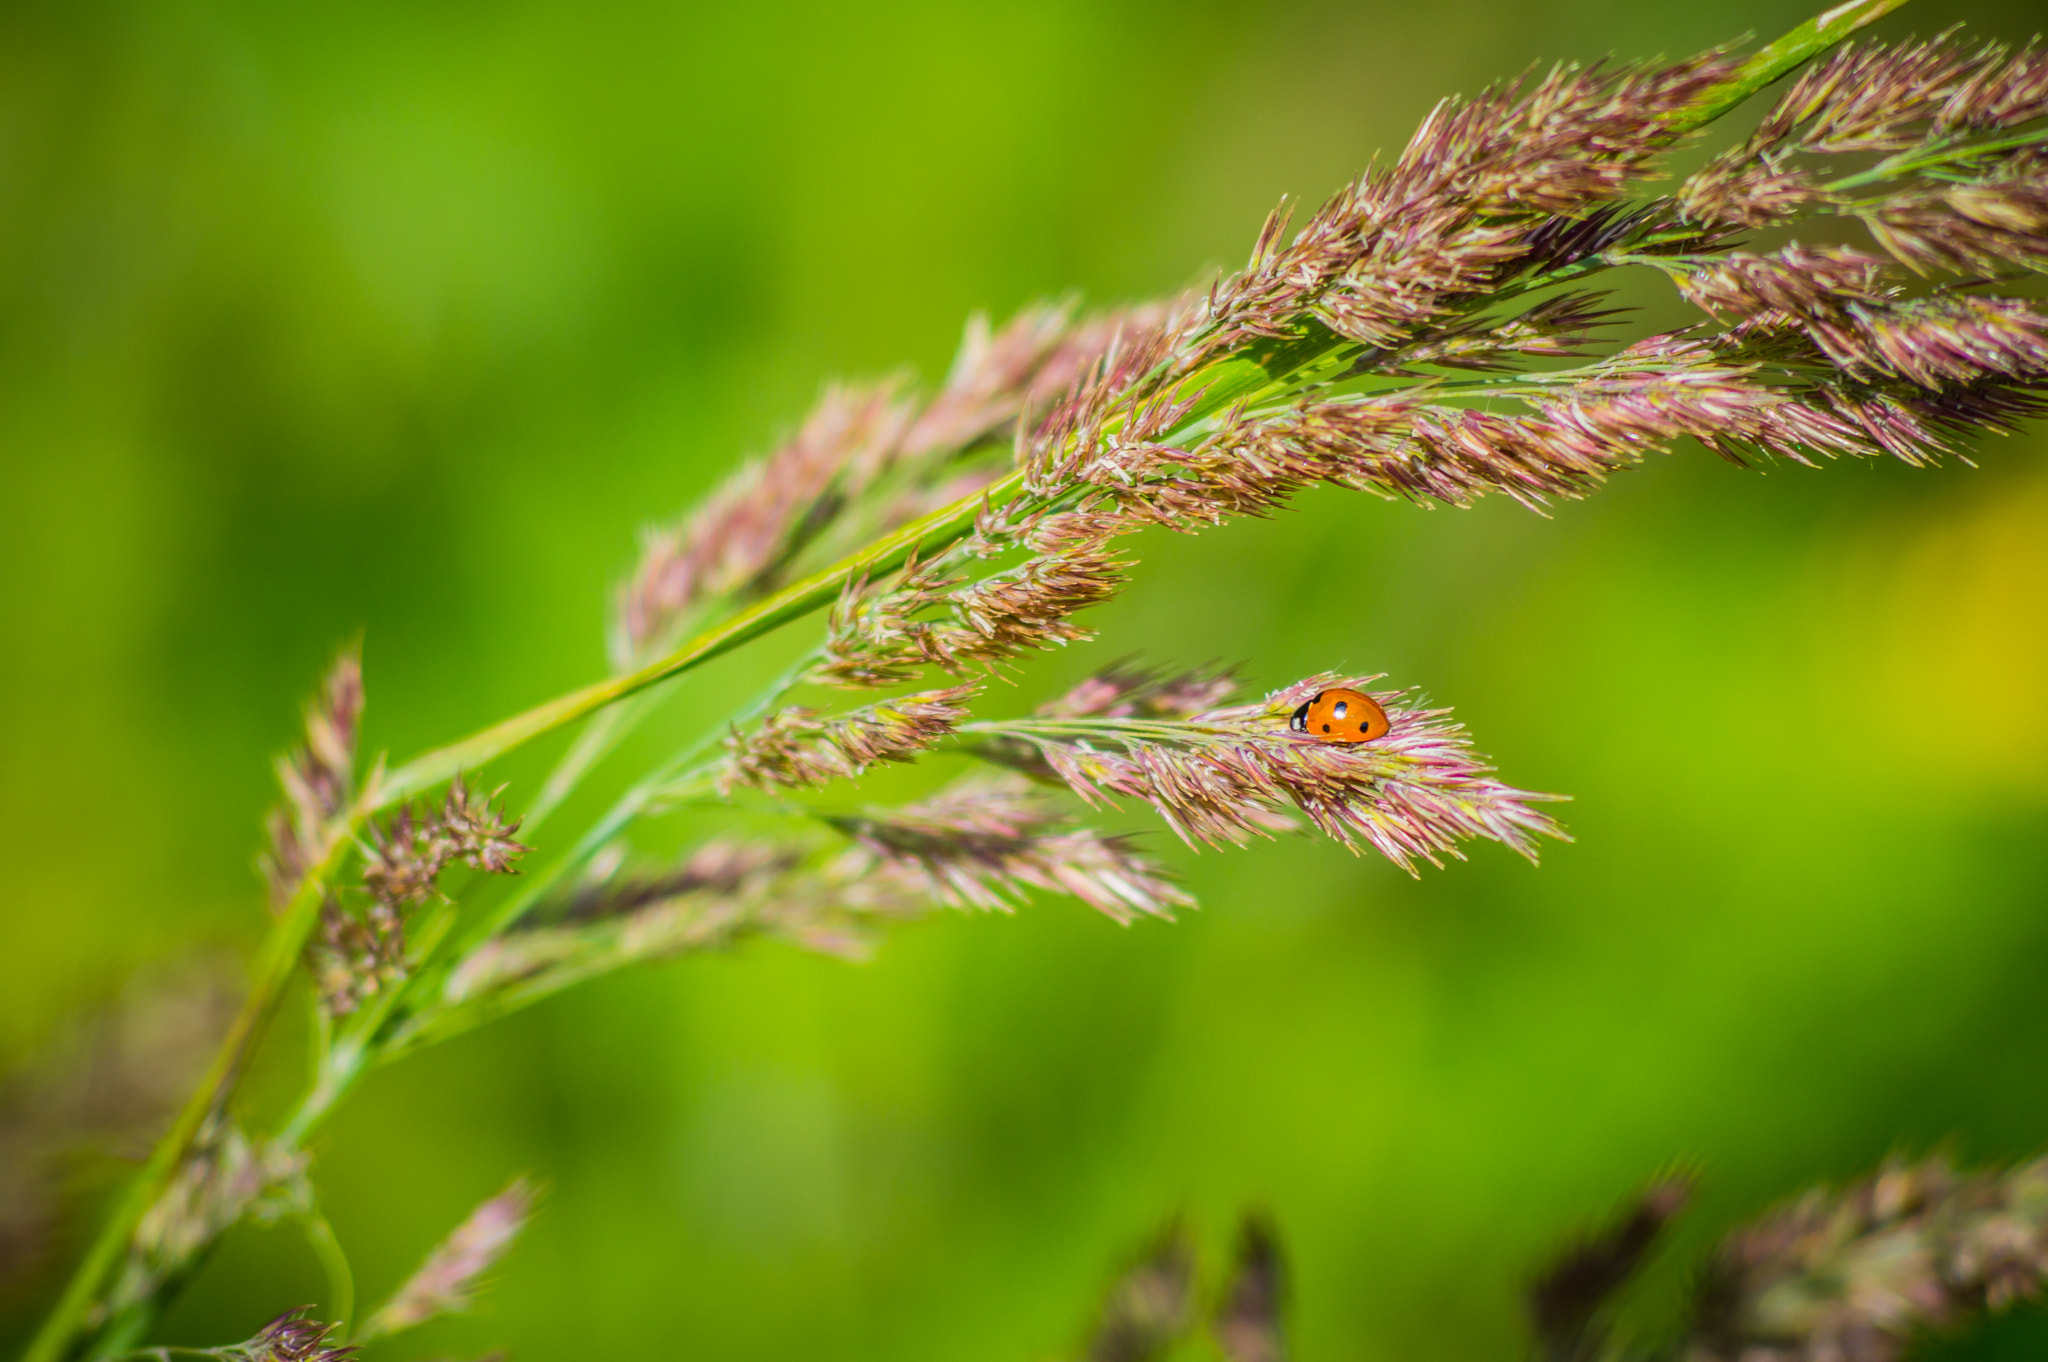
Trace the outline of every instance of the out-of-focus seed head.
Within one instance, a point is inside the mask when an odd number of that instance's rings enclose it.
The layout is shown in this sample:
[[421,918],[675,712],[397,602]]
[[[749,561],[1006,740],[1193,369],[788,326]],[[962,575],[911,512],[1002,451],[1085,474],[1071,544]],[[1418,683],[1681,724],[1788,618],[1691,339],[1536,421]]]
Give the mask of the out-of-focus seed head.
[[2001,1172],[1961,1173],[1939,1158],[1916,1163],[1890,1161],[1874,1175],[1837,1192],[1817,1189],[1726,1240],[1701,1282],[1695,1331],[1684,1353],[1689,1362],[1824,1362],[1896,1362],[1916,1341],[1980,1312],[2039,1295],[2048,1272],[2048,1161],[2039,1160]]
[[285,1216],[304,1212],[312,1201],[306,1180],[307,1154],[272,1140],[251,1138],[218,1117],[203,1126],[171,1180],[137,1224],[122,1265],[103,1302],[110,1314],[153,1299],[164,1282],[177,1276],[226,1229],[246,1218],[270,1224]]
[[360,1334],[366,1341],[402,1332],[437,1316],[468,1310],[488,1271],[508,1252],[530,1218],[538,1195],[534,1185],[522,1176],[482,1203],[432,1251],[421,1265],[367,1321]]
[[1224,703],[1237,693],[1240,685],[1228,669],[1216,667],[1167,672],[1124,661],[1087,678],[1035,712],[1041,717],[1066,718],[1096,717],[1113,718],[1187,719]]
[[729,947],[751,937],[768,936],[809,950],[853,960],[867,958],[884,926],[925,914],[938,906],[928,884],[913,876],[843,855],[821,867],[815,837],[756,842],[722,838],[706,843],[676,865],[651,871],[610,871],[585,884],[542,919],[490,938],[458,962],[443,991],[450,1003],[487,1005],[494,995],[538,996],[600,973],[651,960]]
[[1078,316],[1072,303],[1028,306],[999,331],[992,331],[984,315],[971,318],[947,380],[914,421],[903,442],[906,455],[962,450],[1000,435],[1020,418],[1042,420],[1045,409],[1109,352],[1120,336],[1158,328],[1173,309],[1169,304],[1153,304],[1129,310]]
[[1268,1216],[1248,1213],[1240,1224],[1232,1277],[1225,1288],[1211,1324],[1213,1336],[1227,1362],[1284,1362],[1287,1356],[1285,1322],[1287,1271],[1276,1226]]
[[1547,1266],[1528,1291],[1528,1310],[1542,1356],[1550,1362],[1588,1362],[1605,1355],[1606,1317],[1614,1297],[1634,1278],[1669,1222],[1684,1208],[1692,1193],[1689,1179],[1669,1178],[1650,1185],[1611,1223],[1573,1244]]
[[242,1344],[210,1351],[228,1362],[351,1362],[358,1354],[359,1348],[333,1341],[340,1328],[337,1324],[323,1323],[309,1318],[310,1307],[302,1307],[276,1317],[255,1336]]
[[277,762],[276,771],[285,801],[267,819],[269,847],[260,862],[274,908],[280,908],[293,896],[307,871],[323,859],[354,797],[356,746],[364,693],[359,651],[351,647],[340,654],[324,679],[318,695],[305,712],[305,743]]
[[1131,336],[1158,334],[1171,310],[1161,305],[1080,317],[1071,304],[1028,307],[997,331],[979,316],[971,321],[950,374],[931,399],[920,403],[901,382],[830,387],[794,437],[774,454],[741,470],[682,525],[650,535],[640,563],[622,593],[614,650],[622,667],[669,643],[698,608],[712,598],[744,598],[775,587],[797,554],[847,520],[869,533],[883,532],[983,487],[998,471],[997,461],[961,462],[973,450],[994,450],[1040,425],[1061,396],[1087,373],[1102,381],[1130,381]]
[[367,998],[393,985],[407,970],[405,923],[411,911],[435,897],[441,875],[457,861],[488,874],[513,874],[516,859],[530,849],[512,838],[520,822],[506,817],[459,775],[450,785],[438,807],[403,806],[388,819],[370,826],[361,883],[368,901],[359,910],[331,894],[323,903],[317,932],[309,948],[309,964],[326,1010],[337,1017],[354,1011]]
[[787,844],[715,839],[704,844],[678,864],[653,874],[621,874],[616,863],[605,865],[575,889],[558,914],[567,921],[591,921],[624,916],[643,907],[691,895],[755,897],[777,879],[794,869],[801,857]]
[[155,961],[135,973],[112,998],[62,1025],[27,1065],[0,1071],[0,1303],[16,1299],[43,1285],[43,1271],[55,1265],[68,1209],[78,1191],[74,1170],[81,1149],[121,1152],[143,1149],[187,1097],[228,1030],[239,1004],[244,970],[240,960],[211,952]]
[[1177,1220],[1164,1227],[1153,1244],[1111,1287],[1084,1353],[1085,1362],[1150,1362],[1163,1357],[1194,1328],[1196,1317],[1196,1248],[1189,1230]]
[[507,818],[490,803],[498,795],[482,796],[460,775],[452,781],[438,809],[427,812],[408,804],[385,822],[371,825],[372,850],[363,870],[363,886],[377,902],[398,914],[427,901],[434,894],[438,878],[448,866],[459,861],[485,873],[512,874],[514,860],[530,849],[513,839],[521,820]]
[[761,589],[806,531],[837,512],[831,501],[840,484],[866,485],[895,457],[912,414],[894,382],[867,387],[831,386],[796,434],[776,453],[742,468],[682,525],[650,535],[640,563],[622,592],[614,651],[621,666],[667,642],[701,600],[712,595],[742,594]]

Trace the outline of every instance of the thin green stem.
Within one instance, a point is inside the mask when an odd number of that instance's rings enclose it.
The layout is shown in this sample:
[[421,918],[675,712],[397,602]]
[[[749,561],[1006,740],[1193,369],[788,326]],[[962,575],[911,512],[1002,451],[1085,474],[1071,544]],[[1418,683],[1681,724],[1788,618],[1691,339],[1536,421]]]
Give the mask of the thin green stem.
[[[407,993],[400,986],[373,993],[349,1019],[327,1050],[304,1096],[279,1133],[279,1142],[291,1148],[299,1147],[378,1057],[379,1034]],[[436,903],[409,926],[414,959],[422,964],[431,959],[457,921],[458,909],[453,902]]]
[[352,1272],[345,1253],[326,1218],[316,1210],[299,1217],[299,1224],[309,1247],[319,1261],[328,1281],[331,1296],[329,1321],[337,1325],[343,1338],[347,1336],[349,1323],[354,1311],[354,1286]]
[[568,872],[580,867],[655,803],[664,787],[673,783],[729,730],[751,722],[766,713],[794,688],[818,657],[814,649],[795,662],[751,700],[708,729],[655,770],[626,790],[608,811],[564,854],[465,934],[454,952],[459,956],[513,924]]
[[652,706],[655,696],[644,694],[594,717],[544,780],[535,798],[521,816],[521,831],[530,836],[574,790],[594,766],[611,752]]
[[[438,985],[446,970],[431,968],[460,915],[456,903],[436,904],[409,929],[417,965],[409,983],[372,996],[328,1048],[309,1089],[280,1132],[279,1140],[292,1148],[304,1142],[366,1071],[419,1046],[410,1041],[393,1042],[416,1033],[403,1026],[395,1037],[384,1032],[392,1017],[420,1005],[422,991]],[[723,730],[723,725],[708,732],[630,790],[564,854],[537,875],[525,879],[518,890],[493,915],[464,936],[452,953],[457,959],[519,919],[569,872],[585,863],[680,778],[679,769],[699,755]],[[744,723],[776,702],[799,678],[814,656],[809,653],[747,707],[734,713],[726,723]]]
[[594,951],[578,960],[557,964],[536,975],[497,988],[455,1004],[418,1015],[393,1036],[386,1057],[395,1059],[447,1040],[623,966],[649,958],[643,953],[621,951],[615,944],[611,949]]
[[902,565],[913,552],[960,537],[971,527],[984,499],[1001,502],[1013,495],[1022,486],[1023,473],[1014,471],[983,491],[920,518],[824,570],[756,603],[672,652],[632,672],[592,684],[486,728],[458,742],[427,752],[391,772],[378,791],[379,809],[441,783],[464,771],[473,771],[529,741],[677,676],[812,612],[836,598],[848,582]]
[[[660,695],[644,691],[623,704],[612,707],[593,718],[544,779],[536,797],[522,813],[521,830],[532,834],[570,796],[592,769],[616,748],[660,703]],[[697,603],[672,630],[677,635],[701,619],[712,608],[730,608],[730,596],[721,596]]]
[[110,1214],[65,1290],[24,1353],[22,1362],[60,1362],[70,1355],[107,1278],[126,1251],[137,1224],[164,1192],[209,1116],[223,1108],[248,1059],[274,1013],[316,922],[330,882],[351,849],[353,833],[364,816],[357,810],[350,815],[347,831],[334,835],[326,855],[305,876],[263,943],[244,1002],[208,1069],[185,1106]]
[[317,989],[308,989],[305,995],[308,1015],[308,1053],[307,1072],[317,1074],[325,1064],[332,1048],[334,1037],[332,1019],[320,997]]
[[439,1010],[430,994],[441,986],[454,964],[522,918],[567,874],[583,866],[638,818],[676,798],[681,783],[704,775],[706,768],[690,766],[730,728],[748,723],[774,706],[796,686],[819,655],[814,649],[798,659],[748,703],[705,732],[632,787],[567,850],[462,937],[436,969],[421,968],[404,990],[407,1019],[379,1045],[374,1062],[388,1062],[455,1033],[438,1020]]
[[1676,129],[1689,130],[1706,125],[1874,21],[1904,6],[1909,0],[1850,0],[1827,10],[1757,51],[1727,80],[1670,121]]
[[1687,228],[1652,234],[1636,242],[1630,251],[1611,250],[1599,253],[1565,266],[1561,266],[1499,290],[1489,296],[1489,303],[1508,301],[1537,291],[1591,276],[1611,268],[1640,264],[1653,266],[1670,257],[1643,253],[1655,246],[1693,240],[1700,235],[1696,229]]
[[1204,724],[1187,721],[1122,718],[1024,718],[973,722],[961,725],[955,732],[967,735],[1105,741],[1120,744],[1135,741],[1186,743],[1209,738],[1241,738],[1247,734],[1237,725]]
[[1948,146],[1936,151],[1924,151],[1906,158],[1892,157],[1864,171],[1835,180],[1821,187],[1828,193],[1842,193],[1927,170],[1969,160],[1979,156],[2033,146],[2048,140],[2048,126],[2010,137],[1987,142]]

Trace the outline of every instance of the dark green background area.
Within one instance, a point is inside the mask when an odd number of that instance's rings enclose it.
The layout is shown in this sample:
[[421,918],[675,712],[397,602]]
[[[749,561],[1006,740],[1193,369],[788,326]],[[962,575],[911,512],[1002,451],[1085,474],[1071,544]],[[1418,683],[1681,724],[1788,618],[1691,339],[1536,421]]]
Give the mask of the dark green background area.
[[[1108,1268],[1176,1207],[1220,1241],[1239,1206],[1270,1206],[1295,1260],[1302,1358],[1515,1357],[1518,1292],[1545,1247],[1673,1159],[1694,1160],[1706,1183],[1687,1243],[1808,1182],[1946,1139],[1968,1158],[2017,1157],[2048,1142],[2048,471],[2034,430],[1963,466],[1739,470],[1687,449],[1545,519],[1506,504],[1433,511],[1320,492],[1271,522],[1147,540],[1135,589],[1094,618],[1102,642],[1032,661],[997,704],[1021,706],[1113,657],[1239,662],[1260,687],[1336,666],[1382,672],[1454,706],[1513,783],[1575,797],[1539,870],[1494,847],[1419,880],[1306,838],[1195,858],[1151,833],[1206,905],[1180,922],[1120,928],[1067,901],[910,926],[859,968],[760,946],[604,982],[380,1075],[321,1139],[318,1182],[371,1301],[477,1200],[523,1169],[552,1191],[484,1310],[382,1354],[863,1359],[1041,1359],[1071,1346]],[[16,6],[0,24],[0,1055],[15,1061],[136,968],[200,944],[244,952],[264,926],[252,861],[274,755],[334,646],[364,631],[371,745],[404,756],[600,673],[605,609],[643,526],[673,514],[798,417],[828,376],[942,371],[966,316],[1072,290],[1101,303],[1169,291],[1237,258],[1283,192],[1314,201],[1406,135],[1435,99],[1555,57],[1675,55],[1805,18],[1802,5],[1439,2],[1362,4]],[[231,1240],[166,1325],[171,1342],[221,1343],[324,1291],[311,1257],[284,1231]],[[721,712],[767,657],[693,677],[638,751]],[[1885,26],[2028,36],[2032,7],[1922,3]],[[537,766],[508,764],[516,801]]]

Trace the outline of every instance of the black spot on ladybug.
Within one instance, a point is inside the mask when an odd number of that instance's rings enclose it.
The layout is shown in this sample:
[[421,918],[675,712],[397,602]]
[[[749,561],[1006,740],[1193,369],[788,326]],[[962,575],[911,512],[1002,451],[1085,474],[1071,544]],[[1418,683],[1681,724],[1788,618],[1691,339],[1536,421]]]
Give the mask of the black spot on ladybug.
[[1334,706],[1332,711],[1333,717],[1340,720],[1346,718],[1348,713],[1348,706],[1345,701],[1339,700]]
[[1331,731],[1331,725],[1326,723],[1321,726],[1321,731],[1327,733]]

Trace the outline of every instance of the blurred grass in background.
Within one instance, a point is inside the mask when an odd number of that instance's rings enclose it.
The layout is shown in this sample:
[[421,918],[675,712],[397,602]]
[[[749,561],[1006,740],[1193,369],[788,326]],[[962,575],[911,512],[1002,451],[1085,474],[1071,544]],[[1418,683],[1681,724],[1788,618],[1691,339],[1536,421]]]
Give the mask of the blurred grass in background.
[[[1290,1239],[1302,1358],[1515,1356],[1525,1271],[1562,1234],[1676,1156],[1706,1172],[1693,1238],[1807,1182],[1950,1136],[1967,1158],[2013,1157],[2048,1142],[2048,464],[2034,432],[1987,447],[1979,467],[1738,471],[1697,452],[1653,465],[1547,521],[1500,503],[1460,514],[1320,492],[1275,522],[1147,543],[1138,588],[1095,618],[1105,642],[1029,665],[1018,706],[1114,656],[1241,661],[1257,686],[1331,666],[1383,670],[1454,705],[1516,784],[1571,793],[1569,845],[1532,870],[1497,848],[1421,881],[1306,839],[1179,861],[1207,908],[1178,925],[1118,928],[1070,902],[911,927],[861,969],[757,947],[596,986],[387,1072],[332,1127],[316,1174],[371,1300],[514,1170],[544,1174],[553,1193],[481,1315],[429,1329],[388,1355],[649,1356],[1035,1359],[1069,1348],[1110,1267],[1175,1206],[1221,1233],[1239,1205],[1270,1205]],[[79,5],[10,7],[0,36],[0,1058],[16,1061],[137,967],[206,943],[244,949],[261,927],[252,859],[274,754],[336,643],[365,630],[371,746],[406,755],[599,673],[604,613],[643,523],[671,515],[799,415],[828,375],[942,371],[965,316],[1075,289],[1097,302],[1161,293],[1238,258],[1282,192],[1315,200],[1404,137],[1435,99],[1554,57],[1675,55],[1808,17],[1802,5],[1442,4],[1011,4],[1003,6]],[[284,1231],[232,1239],[166,1326],[176,1342],[219,1343],[325,1291],[309,1254]],[[1884,26],[2027,37],[2030,6],[1923,2]],[[35,1286],[0,1295],[10,1337],[31,1319]],[[729,672],[710,671],[684,693],[708,715]]]

